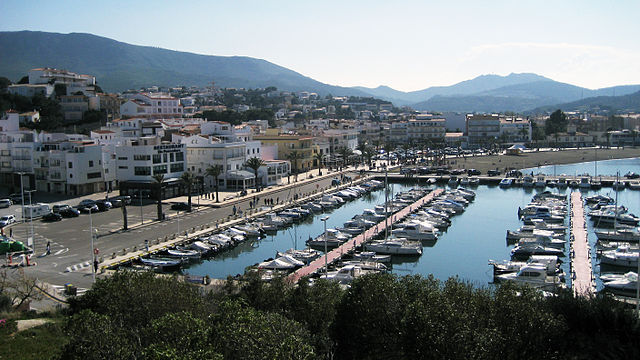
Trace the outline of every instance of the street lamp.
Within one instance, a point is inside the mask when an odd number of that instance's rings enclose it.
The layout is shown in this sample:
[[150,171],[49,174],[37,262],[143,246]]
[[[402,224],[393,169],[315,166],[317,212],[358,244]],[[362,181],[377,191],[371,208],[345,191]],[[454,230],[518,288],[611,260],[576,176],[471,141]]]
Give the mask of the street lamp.
[[328,254],[327,243],[327,233],[326,222],[329,218],[329,216],[325,216],[321,218],[321,220],[324,225],[324,242],[325,262],[325,279],[329,278],[328,277],[328,257],[327,252]]
[[[33,210],[32,197],[32,193],[36,191],[37,190],[28,190],[26,191],[29,195],[30,215],[30,235],[32,235],[28,239],[28,243],[31,242],[32,249],[35,255],[35,240],[33,224]],[[30,238],[31,241],[29,241]]]
[[92,271],[93,281],[95,284],[95,276],[96,270],[94,266],[95,261],[94,256],[94,230],[92,224],[92,212],[91,207],[88,207],[89,211],[90,227],[90,240],[91,246],[90,251],[91,255],[90,257],[91,261],[90,264]]

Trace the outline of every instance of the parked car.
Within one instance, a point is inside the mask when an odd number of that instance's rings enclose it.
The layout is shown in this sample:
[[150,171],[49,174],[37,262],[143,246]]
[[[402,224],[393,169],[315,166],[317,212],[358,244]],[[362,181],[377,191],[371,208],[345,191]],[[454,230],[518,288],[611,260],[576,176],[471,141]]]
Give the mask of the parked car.
[[77,217],[80,215],[80,211],[76,209],[70,207],[68,208],[63,209],[59,211],[57,212],[64,217]]
[[170,206],[171,210],[182,211],[188,211],[190,210],[188,204],[183,202],[179,202],[181,203],[175,203]]
[[0,199],[0,208],[7,208],[11,206],[12,205],[12,201],[9,199]]
[[[120,195],[122,196],[118,196],[111,198],[112,204],[114,200],[119,200],[123,202],[124,204],[129,205],[131,204],[131,196],[125,195]],[[115,203],[114,206],[115,208]]]
[[331,186],[337,186],[341,184],[340,180],[337,178],[333,178],[331,184]]
[[59,213],[50,212],[42,217],[42,220],[45,221],[58,221],[62,220],[62,215],[58,214]]
[[84,199],[78,204],[78,208],[79,207],[91,206],[96,204],[96,201],[91,199]]
[[88,213],[90,212],[95,213],[99,211],[99,210],[98,206],[94,203],[95,204],[83,205],[78,205],[77,208],[81,213]]
[[477,175],[481,175],[481,171],[480,171],[476,169],[469,169],[467,172],[468,175],[470,176]]
[[112,204],[110,201],[102,200],[97,200],[96,203],[99,209],[99,211],[106,211],[112,208]]
[[[19,193],[15,193],[10,195],[9,194],[9,199],[15,204],[21,204],[23,195]],[[24,194],[24,197],[27,202],[28,200],[28,194]]]
[[56,213],[60,213],[63,210],[72,208],[71,207],[71,206],[67,204],[54,204],[52,208],[52,212]]
[[16,222],[16,219],[14,215],[5,215],[1,217],[0,218],[0,227],[3,227]]
[[500,175],[500,171],[498,170],[489,170],[487,173],[488,176],[496,176]]

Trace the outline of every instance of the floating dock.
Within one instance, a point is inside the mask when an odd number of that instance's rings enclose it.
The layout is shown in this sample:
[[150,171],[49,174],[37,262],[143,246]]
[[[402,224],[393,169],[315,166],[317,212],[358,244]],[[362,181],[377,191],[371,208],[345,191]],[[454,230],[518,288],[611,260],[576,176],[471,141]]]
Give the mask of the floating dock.
[[[413,203],[388,217],[386,223],[384,220],[373,226],[361,234],[344,243],[340,246],[328,252],[326,260],[328,265],[341,258],[343,254],[361,245],[370,239],[384,232],[387,225],[391,228],[394,222],[405,217],[420,206],[429,202],[435,197],[441,194],[445,190],[441,189],[437,189],[430,192],[425,196]],[[289,275],[288,279],[294,283],[298,281],[303,277],[314,273],[325,266],[325,257],[324,255],[313,261],[308,265],[301,268]]]
[[595,293],[595,283],[593,275],[590,248],[588,241],[584,208],[582,197],[580,192],[575,191],[571,193],[571,245],[570,252],[572,287],[574,295],[587,296]]

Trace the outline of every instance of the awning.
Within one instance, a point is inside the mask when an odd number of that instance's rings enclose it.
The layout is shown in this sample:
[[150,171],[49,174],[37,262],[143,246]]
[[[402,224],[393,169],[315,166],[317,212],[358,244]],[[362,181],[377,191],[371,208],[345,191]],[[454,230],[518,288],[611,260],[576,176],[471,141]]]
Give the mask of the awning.
[[231,170],[233,171],[228,171],[224,174],[224,178],[228,180],[245,180],[254,179],[255,177],[253,173],[243,170]]

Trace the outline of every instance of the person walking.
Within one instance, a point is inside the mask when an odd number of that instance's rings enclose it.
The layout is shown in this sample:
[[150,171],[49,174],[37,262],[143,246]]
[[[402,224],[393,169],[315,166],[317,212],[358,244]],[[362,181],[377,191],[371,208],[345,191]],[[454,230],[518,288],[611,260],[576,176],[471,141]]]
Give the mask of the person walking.
[[236,205],[234,203],[232,210],[234,216],[236,215],[237,211]]
[[46,248],[46,255],[50,255],[50,241],[47,241]]
[[145,247],[147,252],[149,252],[149,240],[147,239],[145,239],[144,244],[145,242]]

